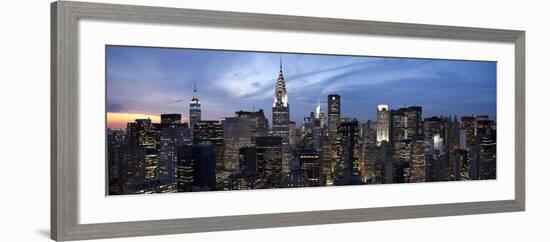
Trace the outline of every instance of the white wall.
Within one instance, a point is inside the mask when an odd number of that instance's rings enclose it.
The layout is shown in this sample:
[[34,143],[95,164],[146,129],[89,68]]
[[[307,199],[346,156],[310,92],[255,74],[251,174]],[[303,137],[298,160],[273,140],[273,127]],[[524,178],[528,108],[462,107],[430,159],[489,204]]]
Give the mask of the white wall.
[[[162,236],[153,238],[164,241],[293,241],[298,239],[322,241],[338,241],[346,239],[355,239],[363,241],[403,240],[412,241],[482,241],[518,241],[528,237],[543,241],[549,239],[546,230],[550,204],[547,175],[550,170],[550,159],[546,154],[549,132],[546,128],[549,110],[544,103],[550,101],[547,94],[550,81],[546,75],[550,65],[545,56],[549,55],[550,34],[547,23],[550,19],[545,1],[509,1],[453,1],[377,1],[373,2],[344,0],[326,2],[286,0],[270,1],[246,0],[218,1],[164,0],[104,1],[96,2],[109,2],[158,5],[191,8],[359,19],[497,28],[523,29],[527,31],[527,212],[517,213],[451,217],[285,228]],[[1,111],[0,124],[3,130],[0,134],[2,197],[0,201],[0,220],[3,228],[0,237],[2,241],[47,241],[49,231],[49,1],[5,1],[1,8],[0,95]],[[151,241],[151,237],[120,239],[115,241]]]

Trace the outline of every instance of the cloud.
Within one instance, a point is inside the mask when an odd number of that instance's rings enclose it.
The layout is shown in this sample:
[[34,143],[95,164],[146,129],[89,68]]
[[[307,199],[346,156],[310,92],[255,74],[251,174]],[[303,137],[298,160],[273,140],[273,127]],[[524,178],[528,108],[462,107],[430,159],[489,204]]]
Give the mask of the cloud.
[[126,107],[124,105],[116,103],[108,103],[107,106],[107,112],[117,113],[119,112],[123,112],[127,111]]
[[180,99],[174,99],[176,100],[169,101],[165,104],[170,104],[181,103],[185,101],[186,100]]
[[494,63],[467,61],[455,61],[397,58],[336,56],[326,55],[302,55],[278,53],[265,53],[230,51],[215,51],[180,49],[120,47],[116,49],[108,50],[107,91],[108,110],[115,112],[150,113],[188,113],[188,102],[193,94],[193,84],[196,82],[204,117],[211,119],[217,119],[232,115],[237,110],[243,109],[247,110],[263,108],[270,120],[275,85],[279,72],[279,58],[283,57],[283,70],[291,106],[291,117],[297,122],[313,110],[318,98],[325,103],[327,94],[332,93],[341,94],[343,102],[343,115],[361,118],[371,118],[376,116],[376,103],[387,103],[393,105],[413,104],[426,105],[426,113],[433,109],[435,114],[445,112],[495,112],[496,88],[496,67]]

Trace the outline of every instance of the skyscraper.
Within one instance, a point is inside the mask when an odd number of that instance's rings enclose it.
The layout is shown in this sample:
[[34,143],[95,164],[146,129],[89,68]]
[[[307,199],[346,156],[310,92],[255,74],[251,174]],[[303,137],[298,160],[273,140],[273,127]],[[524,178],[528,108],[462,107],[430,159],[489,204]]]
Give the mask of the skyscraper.
[[282,173],[282,155],[283,151],[282,142],[282,138],[277,136],[261,136],[256,138],[257,169],[260,176],[266,184],[267,188],[276,188],[281,187]]
[[237,117],[242,118],[248,119],[252,127],[252,142],[254,145],[255,141],[255,137],[260,136],[265,136],[267,135],[269,130],[269,126],[267,118],[265,116],[263,109],[259,109],[258,111],[251,111],[253,112],[245,111],[238,111],[235,113]]
[[252,127],[249,119],[237,117],[227,117],[222,123],[223,128],[224,150],[224,166],[226,170],[233,172],[239,170],[239,149],[243,147],[252,146]]
[[280,67],[280,72],[276,84],[274,101],[272,111],[272,134],[275,136],[281,137],[282,141],[283,151],[282,164],[282,168],[284,171],[288,171],[290,164],[290,150],[289,146],[290,142],[290,123],[289,106],[286,86],[285,81],[283,75],[282,64],[282,60],[281,58]]
[[341,109],[340,96],[335,94],[330,94],[332,95],[328,95],[328,120],[329,136],[331,139],[335,139],[341,119]]
[[322,178],[322,169],[320,157],[319,153],[315,150],[310,148],[305,148],[301,153],[299,157],[300,165],[300,169],[306,173],[307,181],[309,186],[319,186],[323,184],[321,184]]
[[195,82],[194,89],[193,98],[191,99],[189,112],[189,116],[190,128],[193,129],[195,128],[195,124],[199,121],[201,120],[201,107],[200,102],[197,95],[196,83]]
[[191,144],[190,131],[186,123],[181,123],[181,114],[161,114],[161,124],[156,126],[160,129],[159,153],[159,178],[168,184],[176,184],[176,169],[177,158],[176,151],[177,147]]
[[359,137],[359,124],[357,120],[342,122],[339,127],[337,131],[337,146],[338,160],[337,175],[342,176],[346,176],[357,175],[358,169],[359,147],[360,142]]
[[214,145],[216,166],[218,171],[225,165],[224,159],[224,147],[223,128],[221,122],[216,120],[202,120],[197,122],[195,126],[195,130],[193,132],[193,144],[210,143]]
[[122,164],[121,165],[121,176],[124,181],[123,188],[123,193],[132,193],[141,190],[139,183],[140,184],[148,180],[150,181],[156,179],[158,174],[158,155],[156,151],[156,147],[158,142],[158,132],[155,128],[150,119],[136,119],[135,122],[127,124],[127,143],[126,148],[127,154],[124,155]]
[[376,135],[377,145],[379,145],[384,141],[389,142],[390,134],[390,113],[389,106],[384,104],[379,104],[377,109]]
[[203,143],[193,145],[192,150],[193,163],[194,179],[195,184],[201,188],[199,189],[212,190],[216,190],[216,170],[215,172],[216,164],[215,158],[216,154],[215,151],[215,147],[213,144]]
[[287,92],[285,81],[283,75],[282,64],[282,60],[280,66],[280,71],[279,76],[276,83],[275,94],[272,112],[272,127],[273,135],[278,136],[282,138],[283,145],[287,145],[289,142],[289,108]]
[[[328,96],[328,141],[330,145],[330,170],[334,171],[335,166],[338,161],[337,138],[338,130],[341,120],[341,110],[340,95],[332,94]],[[327,180],[333,180],[333,178],[326,177]],[[333,173],[330,175],[334,175]]]

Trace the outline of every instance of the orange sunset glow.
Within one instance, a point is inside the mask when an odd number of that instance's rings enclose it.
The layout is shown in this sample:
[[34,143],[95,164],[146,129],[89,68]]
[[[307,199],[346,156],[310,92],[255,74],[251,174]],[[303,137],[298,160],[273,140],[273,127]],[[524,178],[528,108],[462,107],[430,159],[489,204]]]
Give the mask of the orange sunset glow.
[[144,119],[149,118],[154,123],[160,123],[160,116],[158,115],[147,114],[125,113],[116,113],[108,112],[107,115],[107,127],[113,129],[119,129],[126,128],[127,124],[133,122],[137,119]]

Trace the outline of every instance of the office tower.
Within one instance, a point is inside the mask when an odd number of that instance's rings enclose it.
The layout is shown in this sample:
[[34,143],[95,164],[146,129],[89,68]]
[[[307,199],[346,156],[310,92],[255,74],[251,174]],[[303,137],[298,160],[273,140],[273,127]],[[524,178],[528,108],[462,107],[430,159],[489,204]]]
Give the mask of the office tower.
[[176,127],[167,127],[162,129],[160,133],[159,164],[159,178],[165,181],[175,183],[176,181],[176,173],[177,153],[176,155],[178,144],[178,140],[184,137],[180,137]]
[[257,163],[257,167],[259,175],[263,180],[266,184],[267,188],[276,188],[281,187],[282,173],[283,166],[282,162],[283,156],[282,152],[283,150],[282,138],[279,136],[261,136],[256,138],[256,145]]
[[181,114],[161,114],[161,125],[156,126],[160,129],[159,156],[159,178],[167,183],[176,184],[177,156],[177,147],[191,144],[191,132],[186,123],[181,123]]
[[315,119],[319,120],[319,125],[322,129],[325,125],[325,113],[322,109],[322,107],[320,102],[319,99],[315,110]]
[[385,177],[388,176],[388,180],[393,180],[393,170],[390,174],[385,170],[386,164],[393,164],[393,151],[394,153],[393,146],[387,142],[383,142],[379,145],[370,145],[365,147],[364,154],[364,160],[366,171],[362,175],[367,182],[373,184],[378,184],[387,183]]
[[297,134],[297,131],[296,124],[294,121],[290,121],[289,124],[289,145],[292,146],[299,144],[299,138]]
[[328,122],[329,136],[335,139],[337,134],[338,128],[340,124],[341,118],[341,108],[340,97],[339,95],[331,94],[333,95],[328,95]]
[[312,187],[313,186],[318,186],[322,185],[321,181],[322,171],[320,156],[316,150],[312,149],[304,149],[299,156],[300,169],[305,172],[307,178],[308,186]]
[[446,135],[446,131],[443,118],[438,117],[432,117],[424,119],[423,125],[425,139],[427,143],[427,149],[432,152],[436,152],[439,154],[445,153],[444,144],[444,138]]
[[479,180],[481,176],[480,173],[480,147],[479,143],[475,143],[473,144],[468,146],[467,148],[468,156],[469,172],[469,176],[471,180]]
[[157,145],[158,133],[150,119],[136,119],[135,122],[127,124],[126,132],[127,136],[127,142],[125,147],[126,153],[123,158],[122,163],[120,167],[121,171],[121,177],[124,181],[123,188],[123,193],[130,193],[130,190],[135,191],[141,191],[139,185],[147,180],[153,180],[157,174],[158,168],[157,170],[158,161],[155,150]]
[[257,158],[257,148],[255,147],[243,147],[239,149],[239,169],[242,170],[248,170],[254,173],[258,173]]
[[[336,145],[338,134],[338,129],[340,125],[341,119],[341,109],[340,96],[335,94],[330,94],[332,95],[328,95],[328,101],[327,99],[328,107],[328,136],[330,144],[331,161],[330,162],[331,170],[334,172],[336,165],[338,161],[338,150]],[[332,173],[331,176],[335,176]]]
[[216,172],[216,178],[221,185],[222,180],[230,173],[225,172],[224,166],[226,165],[224,161],[224,148],[223,127],[220,121],[210,120],[201,120],[195,124],[195,128],[193,131],[193,144],[208,143],[213,144],[215,150]]
[[267,118],[265,116],[263,109],[259,109],[258,111],[254,111],[250,112],[246,111],[238,111],[235,113],[237,117],[242,118],[248,119],[252,127],[252,142],[254,145],[255,141],[255,137],[260,136],[265,136],[267,135],[269,130],[269,126]]
[[390,138],[390,117],[391,119],[390,113],[389,106],[384,104],[380,104],[377,108],[376,134],[376,137],[377,145],[379,145],[384,141],[389,142]]
[[450,154],[450,161],[452,169],[451,175],[451,179],[449,180],[455,181],[466,180],[470,180],[469,175],[468,156],[468,152],[465,150],[459,149],[455,149],[457,150],[453,150]]
[[[377,133],[377,124],[373,122],[370,120],[366,121],[368,122],[362,124],[361,127],[361,131],[362,143],[365,145],[379,145],[382,141],[378,144]],[[390,141],[388,140],[382,140],[388,142]],[[389,130],[388,132],[388,137],[389,135]]]
[[403,159],[403,156],[409,156],[410,147],[411,141],[419,139],[423,139],[422,122],[422,111],[421,107],[416,106],[407,107],[401,108],[397,110],[393,110],[390,112],[391,116],[390,121],[391,119],[391,141],[394,145],[395,151],[395,159]]
[[177,148],[177,164],[176,175],[177,179],[176,186],[178,192],[191,192],[195,181],[194,176],[194,162],[192,154],[192,145],[184,145],[186,146],[181,146]]
[[126,142],[126,136],[124,130],[115,130],[107,129],[107,151],[108,169],[109,191],[109,195],[122,194],[124,181],[120,169],[123,164],[123,160],[125,152],[124,146]]
[[161,124],[176,124],[181,123],[181,114],[161,114]]
[[406,132],[407,123],[406,120],[406,116],[403,109],[399,109],[397,110],[392,110],[391,113],[391,138],[391,142],[394,146],[395,153],[394,154],[395,159],[400,159],[402,147],[404,146],[403,141],[407,139]]
[[329,138],[328,133],[326,129],[322,129],[322,132],[320,140],[321,152],[320,156],[322,166],[323,174],[323,180],[325,181],[325,185],[329,186],[334,184],[333,183],[333,175],[332,156],[331,149],[332,143]]
[[198,187],[201,190],[217,190],[216,173],[216,160],[215,145],[208,143],[200,143],[192,146],[193,172],[194,170],[194,185]]
[[418,106],[410,106],[405,109],[406,120],[407,124],[406,133],[407,139],[423,139],[422,134],[423,136],[422,123],[422,108]]
[[281,60],[280,71],[279,76],[277,80],[276,85],[274,96],[274,100],[272,112],[272,132],[274,136],[278,136],[282,138],[283,146],[285,146],[289,144],[289,106],[286,86],[285,81],[283,75],[282,62]]
[[455,115],[452,122],[451,126],[450,135],[450,141],[449,145],[450,147],[450,151],[458,149],[460,149],[460,123],[458,120],[457,116]]
[[353,175],[358,175],[359,149],[360,145],[359,130],[359,124],[357,120],[341,122],[338,128],[337,133],[337,142],[336,144],[338,156],[337,171],[337,176],[343,177],[344,180],[346,180]]
[[181,146],[177,148],[177,190],[181,192],[194,191],[201,191],[216,190],[217,188],[215,166],[215,145],[208,143],[200,143],[200,144]]
[[480,179],[496,179],[496,127],[493,121],[489,120],[487,116],[476,116],[476,136],[479,143],[479,173]]
[[313,148],[319,152],[321,151],[321,141],[323,134],[324,128],[323,124],[323,120],[319,118],[315,118],[313,124]]
[[409,178],[410,178],[408,182],[426,182],[426,160],[425,156],[426,146],[426,141],[422,139],[415,139],[411,145],[411,155],[409,168],[410,168],[409,174]]
[[475,117],[471,116],[463,116],[461,119],[461,132],[464,134],[461,134],[461,143],[465,145],[465,147],[461,147],[461,148],[465,148],[475,144],[476,124]]
[[196,83],[195,81],[193,96],[190,103],[189,114],[189,121],[190,127],[192,130],[194,129],[196,124],[201,120],[201,106],[200,101],[197,94]]
[[304,117],[303,120],[301,130],[301,145],[309,148],[313,147],[313,137],[315,120],[313,111],[312,113],[311,111],[310,116],[308,116]]
[[252,126],[249,119],[236,117],[229,117],[222,121],[223,127],[224,151],[224,166],[225,170],[233,172],[239,170],[239,149],[243,147],[252,146]]

